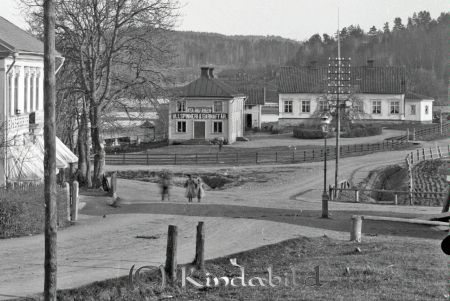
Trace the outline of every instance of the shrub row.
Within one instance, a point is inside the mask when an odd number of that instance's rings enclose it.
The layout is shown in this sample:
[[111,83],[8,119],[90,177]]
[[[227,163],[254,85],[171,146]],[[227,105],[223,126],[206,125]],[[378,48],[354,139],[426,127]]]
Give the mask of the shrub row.
[[383,132],[381,127],[373,126],[355,125],[352,125],[352,127],[341,134],[341,137],[348,138],[362,137],[379,135]]
[[[294,127],[293,133],[294,137],[302,139],[316,139],[325,138],[325,135],[327,135],[321,131],[323,130],[315,129],[310,129],[299,127],[295,128]],[[327,137],[329,136],[328,134]]]
[[[45,210],[43,186],[37,186],[24,190],[13,189],[1,191],[0,202],[0,238],[7,238],[41,233],[44,231],[45,219]],[[66,199],[64,191],[58,189],[57,195],[58,223],[58,227],[64,227],[70,224],[67,220],[67,208]]]

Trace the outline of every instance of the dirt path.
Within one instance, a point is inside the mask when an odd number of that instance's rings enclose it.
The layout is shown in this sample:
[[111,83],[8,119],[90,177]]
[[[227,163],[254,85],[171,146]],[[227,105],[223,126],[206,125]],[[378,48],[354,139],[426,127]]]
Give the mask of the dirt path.
[[[176,224],[180,228],[178,259],[181,264],[193,260],[195,225],[200,220],[206,221],[207,229],[207,237],[206,249],[208,258],[216,257],[276,242],[300,235],[305,236],[319,236],[324,234],[339,239],[347,239],[348,233],[330,230],[323,226],[314,228],[307,224],[283,223],[262,219],[211,217],[207,216],[197,217],[189,215],[167,215],[167,210],[158,214],[107,214],[105,218],[101,216],[91,217],[84,216],[78,224],[58,233],[58,288],[67,288],[79,286],[90,282],[127,274],[132,264],[159,264],[164,257],[165,247],[165,233],[169,224]],[[232,205],[252,207],[289,209],[295,211],[320,210],[320,197],[323,178],[321,162],[297,165],[229,167],[235,169],[249,169],[255,172],[266,171],[273,175],[267,183],[249,183],[239,187],[223,191],[208,191],[205,201],[213,205]],[[44,240],[42,234],[31,237],[27,237],[0,241],[0,299],[22,296],[41,292],[43,285],[43,260]],[[357,169],[359,175],[387,162],[404,160],[407,151],[396,151],[343,159],[340,166],[341,178],[347,178],[354,174]],[[154,202],[159,201],[158,187],[154,184],[132,181],[119,181],[119,193],[124,205]],[[441,211],[435,207],[384,206],[364,204],[330,203],[330,211],[360,210],[390,213],[422,215]],[[188,171],[222,169],[225,167],[197,167],[175,166],[172,170]],[[183,189],[173,189],[171,202],[184,202]],[[109,170],[130,169],[149,169],[144,166],[109,166]],[[134,238],[138,235],[157,235],[158,239],[151,240]],[[330,167],[328,181],[332,181],[333,165],[330,161]],[[450,143],[450,139],[438,142],[441,146]],[[151,166],[155,170],[168,167]],[[285,172],[277,173],[278,168],[284,168]],[[204,215],[199,210],[198,215]],[[103,200],[102,207],[107,200]]]

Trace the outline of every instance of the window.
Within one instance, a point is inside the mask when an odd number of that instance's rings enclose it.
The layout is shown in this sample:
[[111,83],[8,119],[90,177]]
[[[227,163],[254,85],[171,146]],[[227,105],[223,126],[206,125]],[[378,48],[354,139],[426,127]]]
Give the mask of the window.
[[326,100],[320,100],[319,103],[319,111],[321,112],[328,111],[328,104]]
[[377,100],[372,102],[372,113],[375,114],[381,114],[381,101],[379,100]]
[[28,102],[29,97],[28,96],[28,79],[29,77],[28,72],[26,72],[24,78],[24,112],[26,112],[30,111],[29,103]]
[[8,86],[7,90],[8,96],[7,95],[8,103],[8,107],[10,114],[10,115],[14,113],[12,112],[13,104],[13,98],[12,100],[13,92],[12,88],[13,86],[13,78],[11,74],[8,75],[8,80],[7,82]]
[[185,112],[186,110],[186,101],[177,101],[177,112]]
[[19,109],[19,88],[18,90],[19,84],[19,76],[18,72],[15,76],[14,83],[14,114],[17,114]]
[[284,112],[287,113],[292,113],[292,101],[284,101]]
[[[214,101],[214,112],[223,112],[222,101]],[[235,105],[233,108],[235,112],[236,108],[237,109]]]
[[390,114],[399,114],[399,109],[400,103],[398,101],[394,101],[390,103]]
[[185,133],[186,131],[186,121],[177,121],[177,129],[176,129],[178,133]]
[[416,115],[416,105],[410,105],[410,115]]
[[303,100],[301,103],[301,112],[305,113],[309,113],[310,111],[310,103],[312,103],[308,100]]
[[426,116],[429,112],[429,107],[427,104],[425,107],[425,114]]
[[217,121],[213,122],[213,133],[222,133],[222,122],[220,121]]
[[32,72],[30,78],[30,102],[33,109],[33,110],[37,110],[37,107],[34,101],[34,96],[35,96],[34,92],[35,84],[35,77],[36,79],[34,72]]

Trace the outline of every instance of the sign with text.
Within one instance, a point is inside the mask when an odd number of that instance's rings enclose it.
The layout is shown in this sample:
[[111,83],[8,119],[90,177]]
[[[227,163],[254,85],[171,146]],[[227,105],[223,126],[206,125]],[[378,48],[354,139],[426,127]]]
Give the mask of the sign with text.
[[172,119],[214,119],[216,120],[227,119],[227,113],[172,113]]
[[212,113],[212,108],[210,107],[188,107],[187,110],[188,113]]

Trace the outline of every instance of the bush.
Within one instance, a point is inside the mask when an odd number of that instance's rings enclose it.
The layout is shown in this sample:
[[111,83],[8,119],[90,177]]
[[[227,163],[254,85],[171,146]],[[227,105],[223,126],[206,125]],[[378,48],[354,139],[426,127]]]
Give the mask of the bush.
[[[322,132],[322,130],[315,129],[311,129],[299,127],[293,129],[293,136],[300,139],[318,139],[325,138],[325,136],[326,134]],[[328,134],[327,137],[329,136]]]
[[[45,211],[43,185],[39,186],[31,187],[26,190],[14,189],[2,190],[0,200],[0,238],[6,238],[41,233],[44,231],[45,221]],[[57,196],[58,221],[57,222],[59,227],[63,227],[70,224],[67,219],[65,192],[58,189]]]
[[362,137],[380,135],[382,132],[382,127],[372,126],[357,125],[353,125],[347,130],[341,134],[341,137],[348,138]]

